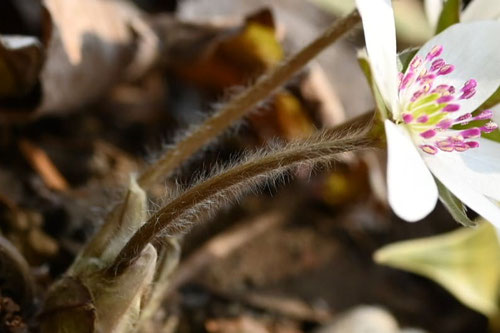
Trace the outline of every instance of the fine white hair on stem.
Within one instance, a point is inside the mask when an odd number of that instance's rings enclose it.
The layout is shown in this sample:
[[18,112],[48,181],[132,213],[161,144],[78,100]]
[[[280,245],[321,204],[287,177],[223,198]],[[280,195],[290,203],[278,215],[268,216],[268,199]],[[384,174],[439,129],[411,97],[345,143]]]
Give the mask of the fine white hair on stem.
[[243,117],[247,112],[257,106],[280,87],[298,71],[302,69],[306,64],[328,46],[340,38],[360,21],[360,17],[357,11],[353,11],[352,13],[343,18],[338,20],[328,28],[318,37],[300,51],[257,79],[255,83],[242,91],[225,104],[198,126],[191,130],[185,132],[182,138],[155,163],[147,168],[138,179],[138,183],[142,188],[147,188],[162,178],[169,175],[196,152],[219,135],[232,124]]
[[332,163],[343,153],[350,151],[364,149],[373,145],[373,140],[368,134],[371,127],[371,114],[361,116],[357,125],[347,126],[322,131],[307,139],[295,141],[288,144],[273,144],[266,148],[244,155],[241,159],[217,170],[209,177],[203,177],[196,183],[172,198],[142,226],[124,247],[108,271],[113,275],[118,273],[129,264],[144,247],[160,235],[166,235],[171,236],[180,234],[190,230],[192,224],[217,211],[221,206],[239,199],[248,189],[256,189],[260,184],[271,181],[277,181],[279,177],[292,168],[305,164],[315,165]]

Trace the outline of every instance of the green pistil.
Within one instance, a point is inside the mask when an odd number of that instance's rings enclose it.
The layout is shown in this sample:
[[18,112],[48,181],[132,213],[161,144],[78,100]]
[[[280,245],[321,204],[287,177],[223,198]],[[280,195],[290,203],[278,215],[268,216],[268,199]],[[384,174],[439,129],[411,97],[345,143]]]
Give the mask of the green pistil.
[[446,118],[447,118],[447,114],[443,113],[438,113],[437,115],[431,116],[427,122],[428,125],[437,125],[438,123]]
[[411,127],[416,130],[426,130],[437,125],[440,121],[444,120],[447,116],[445,113],[439,113],[435,115],[434,115],[429,118],[427,122],[423,123],[414,123],[410,124]]
[[409,103],[407,109],[409,110],[407,111],[411,111],[427,104],[435,102],[437,99],[441,97],[441,94],[436,93],[426,96],[419,99],[414,102]]
[[420,116],[427,115],[433,117],[434,117],[434,113],[435,113],[443,109],[447,104],[432,104],[430,105],[424,106],[420,108],[412,110],[411,112],[415,119],[419,118]]

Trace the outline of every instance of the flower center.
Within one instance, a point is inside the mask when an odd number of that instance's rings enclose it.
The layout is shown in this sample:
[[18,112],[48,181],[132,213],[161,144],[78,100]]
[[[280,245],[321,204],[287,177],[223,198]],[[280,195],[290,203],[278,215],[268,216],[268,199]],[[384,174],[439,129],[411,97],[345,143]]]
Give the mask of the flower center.
[[[402,109],[401,118],[396,121],[405,124],[417,142],[420,149],[429,154],[435,154],[439,151],[449,152],[456,151],[460,152],[479,147],[479,142],[473,139],[480,137],[482,132],[487,133],[494,131],[499,126],[491,121],[492,111],[486,110],[476,115],[460,112],[460,102],[471,98],[476,94],[477,81],[473,79],[467,80],[460,89],[448,84],[436,84],[436,78],[450,74],[455,70],[455,66],[446,62],[441,56],[444,47],[437,45],[429,52],[424,59],[416,55],[411,61],[405,74],[400,73],[399,97]],[[482,125],[471,126],[463,130],[451,129],[457,125],[465,125],[478,120],[483,120]]]

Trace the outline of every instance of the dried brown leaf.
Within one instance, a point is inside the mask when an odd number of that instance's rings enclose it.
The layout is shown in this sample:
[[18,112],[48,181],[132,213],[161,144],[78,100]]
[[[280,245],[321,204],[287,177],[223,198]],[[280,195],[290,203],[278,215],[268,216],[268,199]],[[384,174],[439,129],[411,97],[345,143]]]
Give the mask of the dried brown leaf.
[[43,101],[40,107],[42,113],[61,111],[78,107],[102,95],[117,81],[131,74],[137,76],[153,63],[158,52],[158,40],[143,18],[141,12],[126,1],[81,0],[45,0],[44,4],[50,13],[53,24],[52,35],[47,51],[47,60],[41,75],[43,87]]

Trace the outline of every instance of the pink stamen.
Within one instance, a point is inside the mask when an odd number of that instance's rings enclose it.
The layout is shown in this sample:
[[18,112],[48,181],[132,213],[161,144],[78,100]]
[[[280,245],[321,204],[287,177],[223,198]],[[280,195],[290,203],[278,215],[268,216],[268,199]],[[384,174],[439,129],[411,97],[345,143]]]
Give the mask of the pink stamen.
[[419,81],[421,85],[430,84],[431,84],[436,77],[436,75],[434,74],[427,74],[419,78],[418,81]]
[[454,146],[452,142],[451,141],[447,139],[448,140],[444,140],[436,142],[436,146],[441,150],[447,152],[451,152],[454,150]]
[[426,92],[422,90],[419,90],[415,92],[412,97],[411,100],[413,102],[415,101],[425,93],[426,93]]
[[451,86],[444,84],[440,84],[442,85],[439,85],[435,88],[433,89],[432,93],[438,93],[442,94],[446,92],[448,92],[448,90],[450,87]]
[[411,82],[414,79],[415,73],[410,71],[403,77],[401,84],[400,89],[405,89]]
[[471,128],[460,132],[461,136],[466,139],[480,137],[481,133],[481,130],[477,128]]
[[461,142],[456,142],[454,145],[454,150],[458,152],[463,152],[469,149],[469,146],[463,141],[459,141]]
[[470,88],[472,89],[467,90],[466,89],[460,97],[460,99],[469,99],[473,97],[475,95],[476,91],[474,88]]
[[477,86],[477,81],[473,79],[471,79],[467,81],[466,82],[461,90],[462,91],[470,90],[470,89],[478,87]]
[[[482,133],[488,133],[498,129],[498,125],[491,121],[494,113],[490,110],[485,110],[474,116],[470,113],[463,114],[456,118],[452,113],[461,109],[461,101],[475,97],[478,82],[474,79],[469,79],[462,85],[459,91],[453,85],[445,84],[434,85],[438,76],[445,76],[455,71],[455,66],[446,62],[446,58],[441,56],[443,52],[443,45],[437,45],[430,50],[424,58],[416,56],[412,59],[405,74],[400,74],[400,90],[408,88],[407,92],[402,92],[404,98],[411,96],[410,101],[417,104],[410,104],[401,117],[404,123],[422,138],[423,144],[418,146],[423,152],[434,155],[440,151],[447,152],[460,152],[479,147],[479,141],[473,139],[480,137]],[[457,125],[464,125],[474,121],[483,121],[481,126],[476,125],[471,128],[450,131]],[[430,122],[438,117],[442,120]]]
[[419,117],[418,116],[417,121],[419,123],[425,123],[429,120],[429,116],[427,115],[423,115]]
[[425,131],[421,133],[420,132],[420,136],[426,139],[429,139],[435,136],[436,135],[436,131],[432,129]]
[[434,60],[430,68],[430,70],[434,72],[435,71],[439,70],[440,68],[446,64],[444,60],[441,58]]
[[436,125],[437,127],[438,128],[444,130],[451,128],[453,124],[453,120],[449,119],[445,119],[441,121]]
[[442,110],[445,112],[455,112],[459,110],[460,109],[460,105],[456,104],[449,104],[445,106]]
[[489,133],[490,133],[497,129],[498,127],[498,125],[496,123],[492,122],[488,122],[488,123],[484,125],[480,128],[482,132]]
[[470,148],[478,148],[480,144],[478,143],[480,142],[474,141],[469,141],[465,143],[467,144],[466,145]]
[[480,113],[480,114],[473,118],[473,120],[482,120],[491,119],[493,116],[493,112],[490,110],[485,110]]
[[465,114],[457,118],[457,122],[461,123],[462,122],[467,123],[472,120],[473,120],[472,118],[472,114],[470,113],[466,113],[468,114]]
[[406,113],[402,115],[402,118],[404,122],[408,124],[408,123],[412,122],[414,118],[412,114],[411,114]]
[[449,64],[445,64],[447,65],[443,65],[438,71],[437,74],[440,75],[446,75],[452,72],[453,72],[454,68],[455,68],[454,65]]
[[426,84],[422,85],[422,89],[421,90],[425,93],[429,92],[432,87],[432,83],[431,85],[432,82],[428,83],[424,83]]
[[425,152],[432,155],[434,155],[439,151],[436,148],[430,145],[420,145],[419,147]]
[[409,66],[411,70],[415,70],[420,66],[422,65],[423,61],[423,59],[418,56],[415,56],[410,63],[411,64]]
[[443,46],[441,45],[436,45],[438,46],[433,47],[429,53],[427,54],[426,59],[427,60],[432,60],[441,55],[443,51]]
[[453,100],[454,98],[454,96],[449,95],[445,95],[443,96],[439,98],[438,98],[436,102],[440,104],[445,103],[447,103]]

